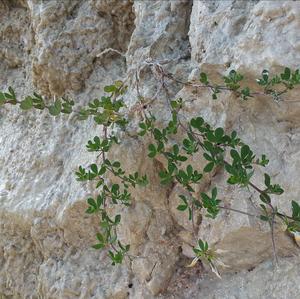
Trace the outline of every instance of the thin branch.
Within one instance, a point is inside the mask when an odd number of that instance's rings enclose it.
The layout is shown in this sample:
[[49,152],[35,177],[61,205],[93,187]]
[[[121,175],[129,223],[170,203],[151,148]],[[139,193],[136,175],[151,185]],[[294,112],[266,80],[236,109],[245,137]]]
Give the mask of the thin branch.
[[246,215],[252,217],[260,218],[258,217],[260,216],[256,215],[246,212],[232,208],[227,207],[223,206],[218,206],[218,208],[231,211]]
[[276,247],[274,235],[274,221],[275,215],[273,211],[271,220],[270,224],[271,234],[272,245],[273,257],[275,262],[275,266],[278,267],[279,261],[278,263],[278,259]]
[[[180,84],[184,86],[187,86],[197,88],[210,89],[213,93],[215,89],[227,91],[235,93],[238,96],[243,96],[242,92],[238,90],[235,90],[227,86],[221,85],[201,84],[190,81],[184,81],[177,78],[171,73],[165,71],[162,66],[161,63],[150,61],[146,61],[144,66],[147,65],[155,69],[156,73],[158,70],[159,72],[163,77],[167,78],[172,81]],[[265,86],[264,92],[256,91],[250,92],[248,96],[248,97],[261,96],[266,96],[270,97],[274,99],[274,91],[277,95],[278,98],[281,95],[286,93],[290,88],[286,88],[280,91],[278,91],[274,89],[268,90]],[[285,103],[288,102],[295,102],[293,101],[286,101],[280,100]]]
[[98,58],[110,52],[113,52],[119,54],[121,56],[126,58],[126,55],[123,53],[115,49],[111,48],[108,48],[104,49],[104,50],[95,56]]
[[196,227],[194,221],[194,204],[192,203],[191,211],[192,223],[193,233],[195,241],[197,241],[197,234]]

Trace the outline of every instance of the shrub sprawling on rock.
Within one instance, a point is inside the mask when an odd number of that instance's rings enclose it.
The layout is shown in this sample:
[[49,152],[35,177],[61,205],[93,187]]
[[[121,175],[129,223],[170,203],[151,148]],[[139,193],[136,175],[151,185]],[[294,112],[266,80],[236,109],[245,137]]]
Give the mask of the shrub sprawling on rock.
[[[177,208],[180,211],[186,211],[194,229],[194,213],[200,213],[202,217],[216,218],[220,210],[225,209],[261,219],[270,225],[270,239],[273,247],[274,259],[277,263],[276,244],[274,238],[274,224],[280,222],[284,224],[288,232],[295,234],[300,231],[300,205],[295,201],[291,201],[292,215],[285,215],[274,203],[271,197],[281,195],[284,191],[280,185],[271,181],[271,176],[267,173],[261,178],[263,187],[259,187],[251,181],[257,167],[265,167],[269,162],[266,154],[257,158],[252,149],[242,140],[235,131],[227,132],[221,127],[214,128],[200,116],[186,120],[181,111],[185,104],[185,99],[168,99],[170,119],[165,126],[158,125],[155,117],[136,88],[140,104],[137,110],[141,119],[139,130],[134,138],[146,138],[151,141],[148,146],[148,157],[153,160],[159,156],[166,162],[166,167],[157,174],[163,185],[177,183],[186,190],[185,194],[177,194],[181,201]],[[87,151],[96,153],[102,160],[101,164],[93,163],[87,168],[80,166],[76,172],[77,181],[94,181],[98,196],[87,198],[87,213],[99,215],[100,225],[96,243],[93,248],[107,250],[113,265],[121,263],[125,257],[136,258],[130,254],[130,244],[122,244],[118,238],[117,228],[121,220],[121,215],[112,213],[110,207],[114,205],[131,205],[131,188],[143,187],[149,184],[147,173],[127,173],[119,161],[109,159],[109,150],[122,142],[114,127],[120,127],[123,131],[130,121],[123,98],[128,88],[123,82],[117,81],[103,89],[106,95],[92,101],[86,106],[77,111],[74,108],[75,102],[67,98],[56,99],[50,104],[40,95],[36,93],[22,100],[18,99],[13,88],[9,87],[7,92],[0,92],[0,106],[7,104],[18,105],[23,110],[35,109],[48,111],[52,116],[75,113],[80,121],[92,117],[95,123],[103,127],[103,135],[95,137],[86,144]],[[251,100],[259,95],[269,96],[276,102],[281,101],[284,95],[300,83],[300,70],[292,71],[286,67],[282,73],[271,77],[266,69],[257,81],[260,88],[254,91],[243,85],[243,75],[233,70],[223,77],[224,85],[213,84],[206,73],[200,73],[199,82],[183,82],[160,69],[162,78],[175,81],[180,84],[210,89],[213,100],[217,100],[221,92],[232,92],[243,101]],[[223,168],[228,176],[226,183],[256,190],[259,200],[259,207],[255,215],[225,206],[218,196],[218,187],[213,185],[209,192],[198,192],[196,186],[200,184],[204,177],[214,173],[218,168]],[[194,232],[196,246],[193,249],[195,257],[190,266],[194,265],[199,260],[208,263],[213,271],[219,276],[217,265],[222,263],[214,249],[209,247],[207,242],[197,238],[196,232]],[[203,169],[197,169],[190,161],[194,155],[201,155],[208,162]],[[115,181],[107,180],[107,174],[115,178]],[[163,79],[160,86],[167,89]],[[174,135],[178,141],[174,144]]]

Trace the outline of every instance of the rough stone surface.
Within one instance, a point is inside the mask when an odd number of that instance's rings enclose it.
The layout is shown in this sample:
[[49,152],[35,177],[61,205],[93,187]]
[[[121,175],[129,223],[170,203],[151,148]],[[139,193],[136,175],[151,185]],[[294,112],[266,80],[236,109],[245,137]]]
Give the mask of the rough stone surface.
[[265,262],[254,269],[254,268],[234,274],[228,274],[224,275],[222,280],[216,278],[210,275],[201,276],[198,269],[188,273],[186,270],[182,273],[176,273],[173,278],[166,296],[168,298],[197,299],[195,298],[222,299],[234,299],[238,298],[255,299],[261,298],[265,299],[269,298],[273,299],[294,298],[299,298],[300,289],[297,280],[299,276],[299,258],[287,258],[284,261],[280,261],[280,269],[275,269],[270,261]]
[[[93,190],[92,186],[79,184],[74,177],[74,170],[80,165],[88,166],[96,157],[84,149],[85,142],[101,132],[91,121],[77,123],[73,116],[50,117],[46,112],[21,112],[15,107],[0,107],[0,298],[43,298],[48,299],[81,298],[130,299],[179,298],[254,298],[300,298],[299,279],[299,247],[277,226],[275,236],[281,267],[275,271],[271,264],[272,250],[268,227],[248,216],[225,211],[214,221],[195,215],[194,226],[176,209],[179,186],[167,187],[159,185],[157,174],[165,165],[165,160],[148,161],[146,153],[148,142],[129,138],[128,134],[120,132],[124,142],[113,149],[112,155],[120,160],[127,171],[147,171],[151,184],[144,189],[138,189],[133,192],[134,203],[131,207],[120,210],[122,221],[119,231],[120,239],[131,243],[131,254],[139,257],[118,267],[112,267],[105,253],[89,248],[94,243],[98,219],[85,214],[85,199]],[[282,66],[299,67],[300,51],[300,1],[233,1],[167,0],[163,1],[121,0],[0,0],[0,90],[13,86],[21,98],[35,90],[52,100],[54,96],[68,95],[81,105],[94,98],[101,97],[103,86],[117,79],[126,79],[130,89],[125,98],[132,120],[127,133],[136,133],[139,118],[135,112],[137,102],[136,73],[139,78],[140,93],[147,99],[160,94],[149,106],[160,122],[165,123],[170,116],[165,92],[159,89],[159,78],[148,62],[160,63],[164,69],[180,79],[196,79],[201,70],[207,70],[213,79],[233,68],[241,70],[253,81],[263,69],[280,70]],[[298,200],[300,187],[296,180],[299,176],[300,162],[299,97],[296,91],[290,93],[279,105],[266,97],[260,97],[243,103],[228,92],[217,101],[212,101],[209,92],[166,81],[170,97],[182,97],[188,100],[184,113],[188,117],[200,114],[214,126],[222,126],[229,131],[233,129],[252,146],[257,156],[266,152],[272,162],[266,170],[284,187],[285,191],[277,205],[288,213],[290,199]],[[257,199],[255,193],[227,186],[224,173],[219,171],[204,180],[198,191],[207,191],[214,183],[219,186],[220,196],[229,207],[253,213]],[[229,268],[222,269],[223,280],[217,280],[199,265],[191,270],[185,267],[191,261],[195,230],[197,234],[218,249],[222,260]],[[205,162],[199,158],[192,162],[201,169]],[[253,180],[259,184],[259,175]]]

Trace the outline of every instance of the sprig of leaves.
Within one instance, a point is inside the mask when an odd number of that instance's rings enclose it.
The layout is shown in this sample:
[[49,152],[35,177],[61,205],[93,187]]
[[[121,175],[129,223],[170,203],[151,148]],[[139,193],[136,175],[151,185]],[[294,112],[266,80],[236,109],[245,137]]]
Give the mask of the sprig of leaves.
[[[148,157],[152,159],[160,155],[167,161],[166,168],[158,173],[162,184],[166,185],[172,183],[178,184],[184,188],[188,195],[179,195],[181,202],[176,209],[180,211],[188,211],[189,220],[193,221],[194,209],[201,213],[205,212],[204,216],[214,219],[219,214],[221,201],[218,197],[217,187],[213,187],[207,192],[200,192],[200,196],[195,190],[205,176],[210,175],[218,168],[223,168],[228,175],[228,184],[254,189],[259,194],[260,206],[260,219],[270,224],[273,242],[273,226],[275,217],[286,223],[288,232],[300,232],[300,205],[295,201],[291,201],[292,215],[288,216],[278,210],[272,201],[272,197],[280,195],[285,191],[280,185],[271,182],[271,177],[268,173],[264,174],[264,188],[262,189],[252,183],[251,179],[255,171],[255,166],[265,167],[270,162],[265,154],[257,159],[250,146],[242,142],[236,131],[226,132],[222,127],[214,128],[200,116],[191,119],[182,124],[180,112],[184,105],[184,100],[180,98],[169,101],[171,112],[171,118],[165,127],[157,126],[155,116],[149,111],[143,112],[143,120],[139,125],[139,138],[149,135],[152,140],[148,147]],[[148,184],[147,175],[141,175],[137,172],[127,174],[119,161],[107,159],[107,154],[113,146],[122,142],[114,135],[108,135],[108,131],[117,126],[124,129],[129,120],[124,112],[126,107],[122,98],[128,87],[121,81],[116,81],[112,84],[104,87],[105,96],[93,100],[78,111],[74,110],[75,102],[67,98],[56,98],[52,101],[47,100],[37,93],[19,100],[13,88],[9,87],[6,92],[0,92],[0,107],[6,104],[19,105],[21,109],[26,111],[31,109],[46,110],[53,116],[75,113],[78,120],[85,120],[91,117],[95,123],[103,127],[104,136],[96,136],[86,144],[87,151],[97,153],[102,159],[101,163],[93,163],[87,167],[80,166],[76,172],[77,180],[82,182],[94,181],[98,196],[88,197],[86,213],[99,215],[99,231],[96,236],[98,242],[92,248],[99,249],[107,249],[113,265],[120,264],[129,251],[131,245],[124,245],[118,240],[117,227],[121,222],[121,214],[113,215],[109,213],[107,207],[113,205],[120,205],[129,206],[131,202],[131,188],[142,187]],[[293,71],[286,67],[282,73],[271,76],[268,70],[263,70],[260,78],[256,81],[262,91],[253,91],[243,84],[244,76],[233,69],[226,75],[222,77],[224,85],[213,84],[206,73],[201,72],[199,80],[203,87],[211,91],[212,99],[217,100],[219,94],[225,91],[229,91],[244,100],[263,94],[270,96],[277,101],[281,100],[281,96],[300,84],[300,70]],[[219,275],[215,266],[216,256],[205,241],[199,240],[194,248],[195,258],[191,264],[195,264],[198,260],[207,261],[215,273]],[[203,169],[198,169],[188,160],[196,155],[202,155],[207,162]],[[105,179],[108,172],[116,178],[116,182],[109,182]],[[180,133],[181,139],[178,143],[174,137]],[[182,84],[194,85],[190,81]],[[174,79],[170,74],[167,78]]]

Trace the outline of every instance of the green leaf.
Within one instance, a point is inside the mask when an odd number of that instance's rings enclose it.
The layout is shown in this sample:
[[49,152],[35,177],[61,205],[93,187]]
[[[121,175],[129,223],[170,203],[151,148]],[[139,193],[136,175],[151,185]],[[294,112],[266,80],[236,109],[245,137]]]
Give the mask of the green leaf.
[[110,93],[115,92],[117,89],[115,85],[108,85],[110,86],[105,86],[104,89],[105,92]]
[[178,155],[179,151],[179,147],[176,143],[173,147],[173,151],[175,155]]
[[296,220],[300,220],[300,207],[298,203],[296,201],[292,200],[292,217]]
[[98,195],[97,198],[97,206],[100,207],[103,203],[103,197],[100,195]]
[[87,208],[85,212],[89,214],[91,214],[95,213],[95,208],[90,206],[89,205],[88,210]]
[[97,249],[101,249],[105,247],[105,245],[100,243],[98,244],[96,244],[92,246],[92,248]]
[[204,143],[204,148],[211,153],[214,153],[215,150],[213,144],[211,142],[205,141],[204,141],[203,145]]
[[106,221],[102,221],[101,223],[100,221],[100,226],[105,229],[105,228],[109,228],[110,224]]
[[203,171],[207,173],[212,171],[212,170],[214,166],[214,162],[212,162],[208,163],[204,168]]
[[267,204],[271,203],[271,199],[269,195],[265,193],[261,193],[260,196],[261,201],[265,203],[269,203]]
[[223,128],[217,128],[215,131],[215,137],[216,137],[218,141],[223,137],[224,133],[224,132]]
[[216,199],[217,197],[217,189],[215,186],[212,190],[212,199]]
[[179,205],[178,207],[177,205],[177,210],[184,211],[189,207],[186,205]]
[[204,251],[205,251],[206,246],[205,246],[204,242],[200,239],[198,241],[198,245],[201,250]]
[[14,99],[16,99],[16,96],[14,90],[10,85],[8,89],[8,90],[13,98]]
[[243,161],[249,154],[250,152],[250,149],[248,145],[243,145],[241,149],[241,157]]
[[182,195],[179,195],[179,196],[183,202],[187,205],[187,200],[186,196]]
[[269,175],[265,173],[264,176],[264,177],[265,184],[268,188],[270,185],[271,180]]
[[148,129],[147,128],[146,124],[142,122],[140,122],[139,125],[140,128],[144,130]]
[[203,200],[204,201],[205,201],[209,202],[211,200],[210,197],[205,193],[203,192],[200,194]]
[[239,162],[240,161],[240,157],[237,151],[232,149],[230,152],[231,157],[233,158],[234,162]]
[[250,91],[249,87],[245,87],[245,88],[241,90],[242,98],[243,100],[247,100],[248,97],[253,97],[251,96],[250,95]]
[[201,72],[200,75],[200,82],[206,85],[208,85],[209,84],[207,74],[203,72]]
[[179,157],[178,155],[176,159],[179,161],[183,162],[187,160],[188,158],[185,156],[179,155]]
[[191,177],[193,173],[193,167],[189,164],[186,168],[188,176]]
[[269,222],[267,221],[269,221],[269,217],[262,215],[260,215],[260,219],[263,221]]
[[98,168],[96,164],[91,164],[91,166],[90,167],[93,173],[98,174]]
[[121,165],[119,161],[116,161],[112,163],[112,166],[115,168],[119,168]]
[[234,167],[232,165],[226,164],[225,165],[225,169],[229,174],[234,175],[235,175],[236,172]]
[[188,218],[190,222],[192,219],[192,212],[191,208],[188,208]]
[[262,78],[265,79],[263,80],[267,82],[269,77],[269,71],[267,70],[263,70],[262,74]]
[[5,100],[5,96],[4,93],[0,92],[0,100]]
[[61,110],[61,104],[60,100],[57,99],[54,103],[54,105],[49,106],[48,111],[49,109],[49,113],[53,116],[56,116],[60,114]]
[[106,171],[106,167],[104,166],[102,166],[98,172],[99,177],[100,176],[103,175]]
[[0,93],[0,106],[4,104],[5,104],[6,100],[4,99],[6,99],[4,94],[1,92]]
[[182,108],[182,98],[181,98],[171,101],[171,105],[172,109],[178,109]]
[[209,155],[207,153],[203,153],[203,157],[208,161],[213,161],[213,158]]
[[152,144],[151,143],[148,147],[149,152],[148,157],[153,158],[156,156],[157,152],[156,147]]
[[97,205],[94,199],[92,198],[88,198],[87,201],[89,205],[95,208],[97,208]]
[[239,181],[237,177],[236,176],[232,176],[227,180],[228,184],[232,184],[233,185],[239,183]]
[[204,123],[204,122],[203,118],[199,117],[191,119],[190,123],[192,127],[196,128],[196,129],[200,130],[202,126]]
[[120,186],[117,184],[113,184],[111,188],[111,192],[113,193],[117,193],[119,190]]
[[28,97],[25,98],[25,100],[21,101],[20,106],[21,109],[24,110],[28,110],[32,108],[33,106],[33,102],[32,98],[28,96]]
[[114,220],[115,224],[121,223],[120,222],[121,218],[121,214],[120,216],[119,214],[115,216],[115,222]]
[[260,160],[258,158],[256,162],[257,163],[262,166],[265,167],[269,162],[269,161],[266,156],[267,155],[263,154]]
[[97,232],[96,236],[98,240],[102,243],[104,243],[104,238],[102,234],[98,233]]
[[285,72],[281,74],[281,78],[282,80],[286,80],[286,81],[290,79],[291,75],[291,71],[290,68],[286,67],[284,71]]
[[214,143],[215,142],[217,142],[217,139],[214,134],[210,131],[206,133],[206,136],[207,140]]

